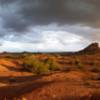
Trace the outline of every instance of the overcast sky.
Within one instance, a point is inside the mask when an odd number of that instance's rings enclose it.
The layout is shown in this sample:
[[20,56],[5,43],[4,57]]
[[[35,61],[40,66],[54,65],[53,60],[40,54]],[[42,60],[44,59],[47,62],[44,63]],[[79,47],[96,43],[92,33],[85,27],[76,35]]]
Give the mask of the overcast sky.
[[0,51],[9,51],[13,52],[28,51],[33,51],[31,52],[38,51],[75,51],[80,50],[87,46],[89,44],[93,42],[100,42],[100,0],[0,0]]

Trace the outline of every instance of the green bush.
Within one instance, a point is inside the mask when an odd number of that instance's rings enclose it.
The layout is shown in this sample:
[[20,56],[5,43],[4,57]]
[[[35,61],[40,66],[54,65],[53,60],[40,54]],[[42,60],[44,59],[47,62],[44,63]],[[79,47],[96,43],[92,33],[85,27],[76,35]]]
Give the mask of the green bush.
[[36,58],[32,56],[27,56],[29,57],[25,57],[23,60],[23,65],[25,70],[38,74],[46,73],[50,71],[54,71],[59,70],[59,64],[57,62],[50,58],[45,61],[44,62],[39,60],[40,59],[36,59]]
[[36,73],[39,74],[45,73],[49,72],[49,69],[47,65],[41,62],[41,63],[36,69]]
[[60,66],[54,59],[50,58],[45,62],[48,64],[49,70],[54,71],[60,70]]
[[25,70],[26,69],[28,71],[33,72],[39,74],[44,73],[49,71],[48,66],[43,62],[42,62],[35,58],[31,56],[27,57],[26,56],[23,60],[23,64]]
[[76,66],[77,64],[78,69],[82,69],[81,70],[84,68],[82,62],[78,59],[76,59],[75,62]]

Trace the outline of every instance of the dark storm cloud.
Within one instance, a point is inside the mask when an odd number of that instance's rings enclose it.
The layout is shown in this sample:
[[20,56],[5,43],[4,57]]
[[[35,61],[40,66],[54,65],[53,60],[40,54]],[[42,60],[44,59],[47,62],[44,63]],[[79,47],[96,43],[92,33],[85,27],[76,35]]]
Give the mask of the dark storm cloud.
[[17,1],[15,0],[0,0],[0,4],[6,4],[11,3]]
[[53,22],[57,22],[61,24],[68,23],[68,24],[75,23],[75,24],[78,23],[85,23],[90,24],[91,22],[91,24],[95,22],[100,16],[99,12],[100,6],[99,8],[98,3],[100,3],[100,1],[98,1],[96,0],[94,3],[93,0],[33,0],[35,1],[31,0],[28,0],[28,3],[27,0],[23,0],[21,4],[22,6],[21,5],[21,10],[20,12],[26,20],[31,22],[35,24],[47,24]]
[[[3,21],[3,25],[5,28],[9,28],[15,31],[22,32],[27,30],[30,26],[35,25],[42,25],[49,24],[53,22],[60,24],[86,24],[92,26],[99,27],[100,18],[100,14],[99,9],[100,11],[100,5],[99,7],[100,1],[98,0],[16,0],[0,0],[0,5],[1,3],[2,8],[6,9],[8,13],[2,14],[3,18],[2,16]],[[3,5],[5,6],[2,6]],[[2,11],[3,13],[3,10]]]

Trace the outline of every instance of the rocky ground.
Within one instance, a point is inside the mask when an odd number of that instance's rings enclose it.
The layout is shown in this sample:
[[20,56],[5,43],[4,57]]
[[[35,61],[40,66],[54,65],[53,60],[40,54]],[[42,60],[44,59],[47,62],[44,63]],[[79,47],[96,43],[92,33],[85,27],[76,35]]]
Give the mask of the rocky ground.
[[59,72],[51,73],[47,75],[35,76],[26,76],[20,77],[22,76],[16,77],[12,77],[14,78],[8,77],[0,77],[0,83],[1,81],[0,90],[0,100],[2,100],[5,98],[8,100],[99,100],[100,96],[100,80],[99,74],[95,73],[90,73],[78,71],[71,71],[69,72]]
[[[100,53],[97,44],[94,44],[83,51],[78,53],[69,55],[63,54],[64,55],[58,54],[39,54],[35,55],[35,57],[41,60],[43,60],[49,57],[53,57],[60,65],[61,66],[61,70],[42,74],[38,75],[35,75],[32,73],[21,69],[23,68],[21,59],[13,57],[14,58],[11,58],[13,54],[1,54],[0,57],[0,100],[100,100]],[[92,52],[95,48],[97,51],[96,53]],[[92,54],[86,53],[90,51],[91,51]],[[10,55],[10,58],[9,57],[8,55]],[[85,50],[85,54],[84,52]]]

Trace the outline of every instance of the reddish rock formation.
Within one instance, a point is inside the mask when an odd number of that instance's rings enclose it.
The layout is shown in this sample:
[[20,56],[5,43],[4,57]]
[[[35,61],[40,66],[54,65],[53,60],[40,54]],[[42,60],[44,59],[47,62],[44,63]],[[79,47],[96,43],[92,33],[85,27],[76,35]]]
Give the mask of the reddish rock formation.
[[87,47],[78,53],[89,53],[87,54],[99,53],[100,52],[100,48],[98,43],[93,43],[91,44]]

